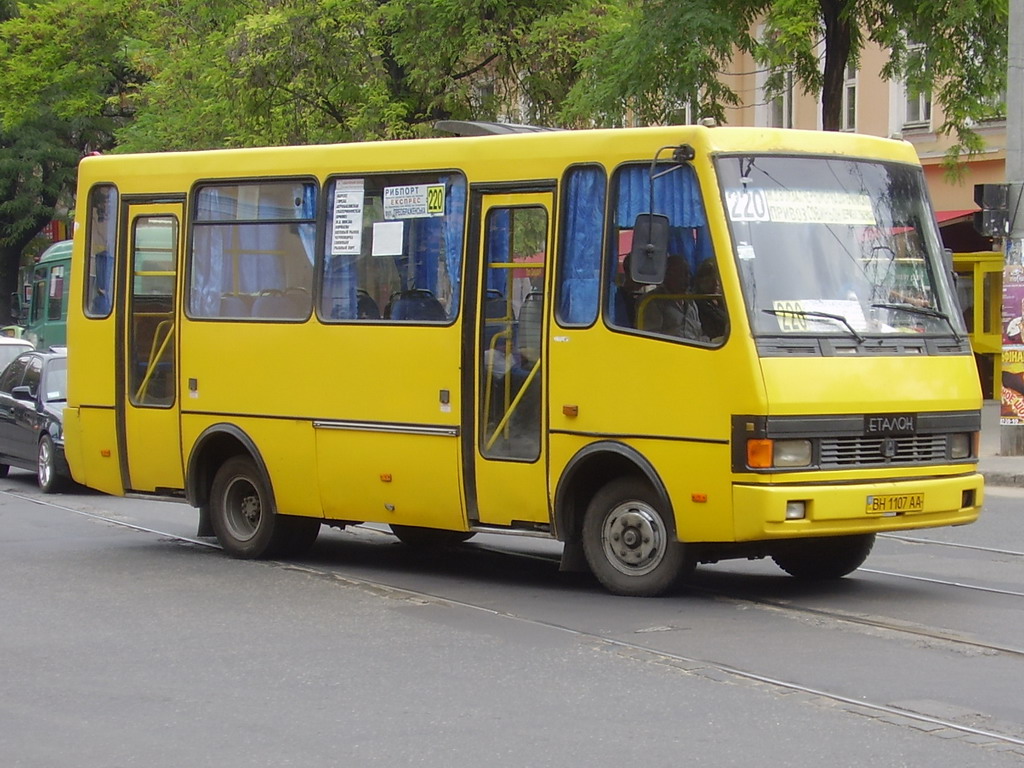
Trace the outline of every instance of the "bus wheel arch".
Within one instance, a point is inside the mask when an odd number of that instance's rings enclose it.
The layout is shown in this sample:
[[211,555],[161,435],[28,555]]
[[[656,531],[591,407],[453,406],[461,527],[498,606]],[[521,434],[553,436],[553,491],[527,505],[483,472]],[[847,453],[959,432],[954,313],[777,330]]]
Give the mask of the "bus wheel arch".
[[[584,530],[585,520],[594,500],[617,483],[633,490],[633,495],[641,495],[646,505],[657,512],[664,520],[664,535],[670,538],[665,545],[674,550],[681,549],[677,546],[673,509],[665,486],[655,469],[645,457],[630,446],[612,441],[602,441],[585,447],[570,460],[560,479],[555,496],[555,527],[557,538],[564,542],[561,569],[565,571],[594,570],[584,547]],[[654,594],[649,587],[640,587],[638,594],[649,593]],[[615,591],[623,590],[610,587]]]
[[200,434],[189,456],[186,475],[186,500],[200,511],[197,536],[210,537],[216,535],[210,516],[210,502],[213,483],[220,468],[235,456],[247,456],[254,461],[269,496],[270,505],[276,510],[276,502],[268,470],[254,441],[241,429],[235,425],[222,423],[210,426]]
[[186,499],[191,505],[203,509],[208,506],[212,487],[217,472],[226,461],[237,455],[248,455],[254,462],[271,494],[271,501],[274,502],[272,485],[269,478],[269,473],[255,442],[240,428],[231,424],[215,424],[203,431],[197,439],[189,457],[186,475]]
[[189,458],[186,485],[186,499],[200,510],[199,536],[215,536],[227,553],[236,558],[251,559],[279,556],[288,557],[302,555],[314,544],[321,526],[321,518],[279,515],[273,486],[267,466],[253,440],[236,425],[218,424],[210,427],[201,434]]

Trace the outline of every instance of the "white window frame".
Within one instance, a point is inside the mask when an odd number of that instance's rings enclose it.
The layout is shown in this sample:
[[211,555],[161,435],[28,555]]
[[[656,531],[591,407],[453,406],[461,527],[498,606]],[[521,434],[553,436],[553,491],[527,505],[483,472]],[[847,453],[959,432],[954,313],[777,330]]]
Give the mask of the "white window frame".
[[[903,128],[917,129],[924,128],[930,129],[932,125],[932,94],[929,89],[913,95],[904,79],[900,84],[901,88],[900,99],[901,110],[900,112]],[[910,49],[923,49],[921,44],[912,44]]]
[[852,64],[848,63],[845,72],[842,95],[841,130],[854,133],[857,129],[857,90],[859,70]]

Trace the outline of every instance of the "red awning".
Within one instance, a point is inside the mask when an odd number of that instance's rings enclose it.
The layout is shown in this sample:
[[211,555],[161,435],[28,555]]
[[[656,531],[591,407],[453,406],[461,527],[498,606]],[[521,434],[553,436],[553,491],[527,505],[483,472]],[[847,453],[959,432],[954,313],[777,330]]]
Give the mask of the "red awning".
[[961,220],[966,220],[973,215],[976,209],[968,209],[964,210],[956,210],[940,211],[936,212],[936,220],[940,226],[956,222],[957,224]]

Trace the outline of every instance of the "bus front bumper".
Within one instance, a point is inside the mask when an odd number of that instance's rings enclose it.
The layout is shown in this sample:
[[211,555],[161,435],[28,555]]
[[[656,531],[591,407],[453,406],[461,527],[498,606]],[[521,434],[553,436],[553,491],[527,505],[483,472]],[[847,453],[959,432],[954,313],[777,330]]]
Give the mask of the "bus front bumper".
[[885,482],[834,484],[781,485],[735,484],[733,490],[736,542],[866,533],[967,524],[977,520],[983,500],[984,480],[980,473],[946,477],[934,477]]

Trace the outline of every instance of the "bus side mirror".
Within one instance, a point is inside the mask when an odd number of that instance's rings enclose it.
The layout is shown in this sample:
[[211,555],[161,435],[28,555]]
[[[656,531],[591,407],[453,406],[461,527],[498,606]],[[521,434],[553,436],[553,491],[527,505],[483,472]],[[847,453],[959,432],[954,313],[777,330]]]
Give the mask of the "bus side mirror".
[[10,311],[12,319],[20,320],[20,314],[21,310],[20,305],[20,297],[18,292],[12,292],[10,300]]
[[637,215],[634,225],[632,245],[630,253],[630,276],[637,284],[658,284],[663,283],[666,271],[669,235],[669,220],[667,216],[649,213],[642,213]]

